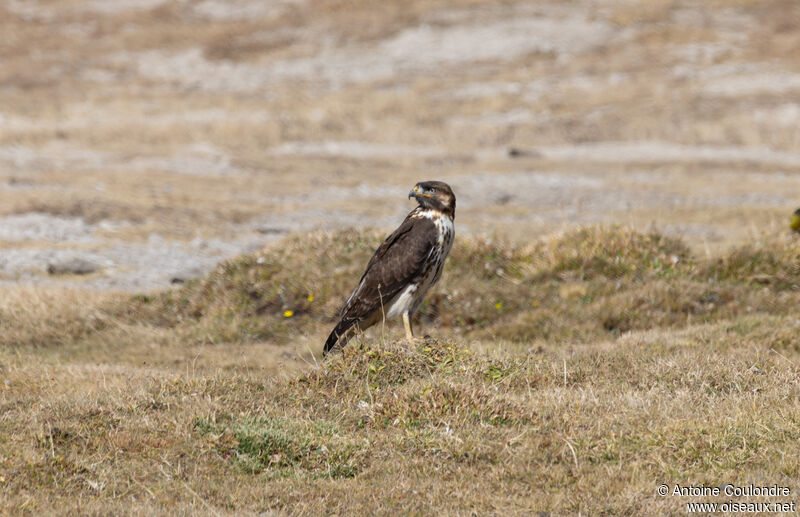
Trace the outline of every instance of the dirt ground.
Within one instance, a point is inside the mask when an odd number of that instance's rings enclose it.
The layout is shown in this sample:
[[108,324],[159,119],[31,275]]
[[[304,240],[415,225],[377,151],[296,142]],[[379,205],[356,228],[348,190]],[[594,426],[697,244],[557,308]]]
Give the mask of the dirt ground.
[[[0,5],[0,278],[4,282],[66,283],[102,289],[149,290],[204,273],[221,259],[261,247],[288,232],[348,227],[392,229],[411,207],[405,193],[418,180],[441,179],[451,183],[458,197],[457,232],[527,239],[586,223],[622,223],[682,237],[703,254],[782,232],[797,201],[796,175],[800,167],[800,64],[798,57],[800,5],[790,0],[750,3],[739,0],[677,1],[482,2],[474,0],[381,2],[278,0],[201,1],[11,0]],[[93,274],[48,275],[47,268],[77,260],[90,263]]]

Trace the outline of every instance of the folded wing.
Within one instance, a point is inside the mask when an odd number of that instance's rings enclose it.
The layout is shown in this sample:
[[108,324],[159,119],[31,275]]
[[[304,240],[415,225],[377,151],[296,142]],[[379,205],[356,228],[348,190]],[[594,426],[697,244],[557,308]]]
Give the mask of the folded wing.
[[341,320],[370,318],[376,311],[386,310],[386,306],[407,286],[420,276],[436,245],[437,233],[434,223],[429,218],[420,218],[408,217],[381,245],[370,260],[364,273],[357,287],[348,299],[340,313]]

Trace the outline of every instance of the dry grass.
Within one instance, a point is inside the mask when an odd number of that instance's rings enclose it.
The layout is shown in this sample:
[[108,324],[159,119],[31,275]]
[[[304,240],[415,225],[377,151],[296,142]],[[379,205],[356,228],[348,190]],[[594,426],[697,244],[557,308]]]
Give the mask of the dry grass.
[[5,333],[0,362],[4,384],[0,392],[0,468],[5,486],[0,502],[7,513],[198,513],[203,514],[440,513],[683,514],[685,499],[659,497],[654,490],[662,483],[719,485],[724,483],[797,485],[800,435],[800,348],[796,335],[798,245],[792,240],[764,241],[713,260],[695,258],[679,240],[619,228],[590,227],[520,245],[462,239],[453,251],[442,286],[423,308],[418,328],[437,337],[410,343],[394,341],[401,332],[395,325],[376,331],[319,365],[319,349],[336,308],[379,238],[377,234],[297,235],[279,246],[226,262],[209,276],[168,292],[134,296],[102,295],[77,303],[79,295],[40,289],[20,290],[0,308]]
[[[797,1],[791,0],[503,1],[185,0],[29,0],[0,2],[0,224],[11,226],[8,215],[36,212],[78,220],[78,238],[44,238],[38,229],[3,232],[0,256],[0,514],[302,514],[552,514],[629,515],[684,514],[686,499],[657,496],[658,484],[779,484],[800,491],[799,246],[784,235],[800,160]],[[435,337],[405,344],[395,321],[379,327],[324,363],[318,354],[333,317],[385,230],[396,225],[410,206],[399,203],[411,184],[430,177],[451,182],[459,198],[457,241],[441,284],[421,309],[416,329]],[[129,275],[166,288],[176,262],[205,265],[292,231],[298,232],[276,246],[232,259],[178,288],[127,294],[62,289],[46,282],[133,289]],[[96,254],[112,264],[85,278],[46,277],[47,253]],[[369,221],[379,232],[340,231]],[[43,283],[37,287],[10,285],[21,278]]]

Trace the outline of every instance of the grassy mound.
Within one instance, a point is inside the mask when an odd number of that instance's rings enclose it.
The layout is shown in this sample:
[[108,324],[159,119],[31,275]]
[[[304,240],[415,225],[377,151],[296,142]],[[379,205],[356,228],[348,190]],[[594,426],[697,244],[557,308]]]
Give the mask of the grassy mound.
[[[624,229],[591,227],[520,246],[480,239],[460,239],[451,254],[440,286],[430,295],[418,313],[425,333],[435,328],[447,335],[502,339],[515,342],[585,342],[612,337],[631,330],[680,327],[694,323],[710,322],[758,311],[784,315],[797,306],[799,248],[790,240],[740,248],[717,260],[699,261],[681,241],[655,234],[643,234]],[[138,297],[134,306],[138,318],[143,312],[164,327],[192,327],[194,339],[206,342],[237,342],[262,339],[286,343],[300,334],[318,333],[331,326],[340,305],[355,284],[381,237],[376,234],[341,233],[291,237],[278,247],[225,262],[213,274],[161,295]]]

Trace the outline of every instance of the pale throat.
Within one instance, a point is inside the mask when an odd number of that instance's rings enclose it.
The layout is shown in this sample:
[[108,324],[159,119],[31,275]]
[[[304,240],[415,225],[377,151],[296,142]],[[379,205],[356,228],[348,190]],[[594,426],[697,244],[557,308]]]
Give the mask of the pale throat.
[[415,218],[440,219],[438,218],[448,219],[452,222],[453,218],[452,217],[437,209],[431,208],[425,208],[420,206],[415,211],[415,212],[411,217]]

